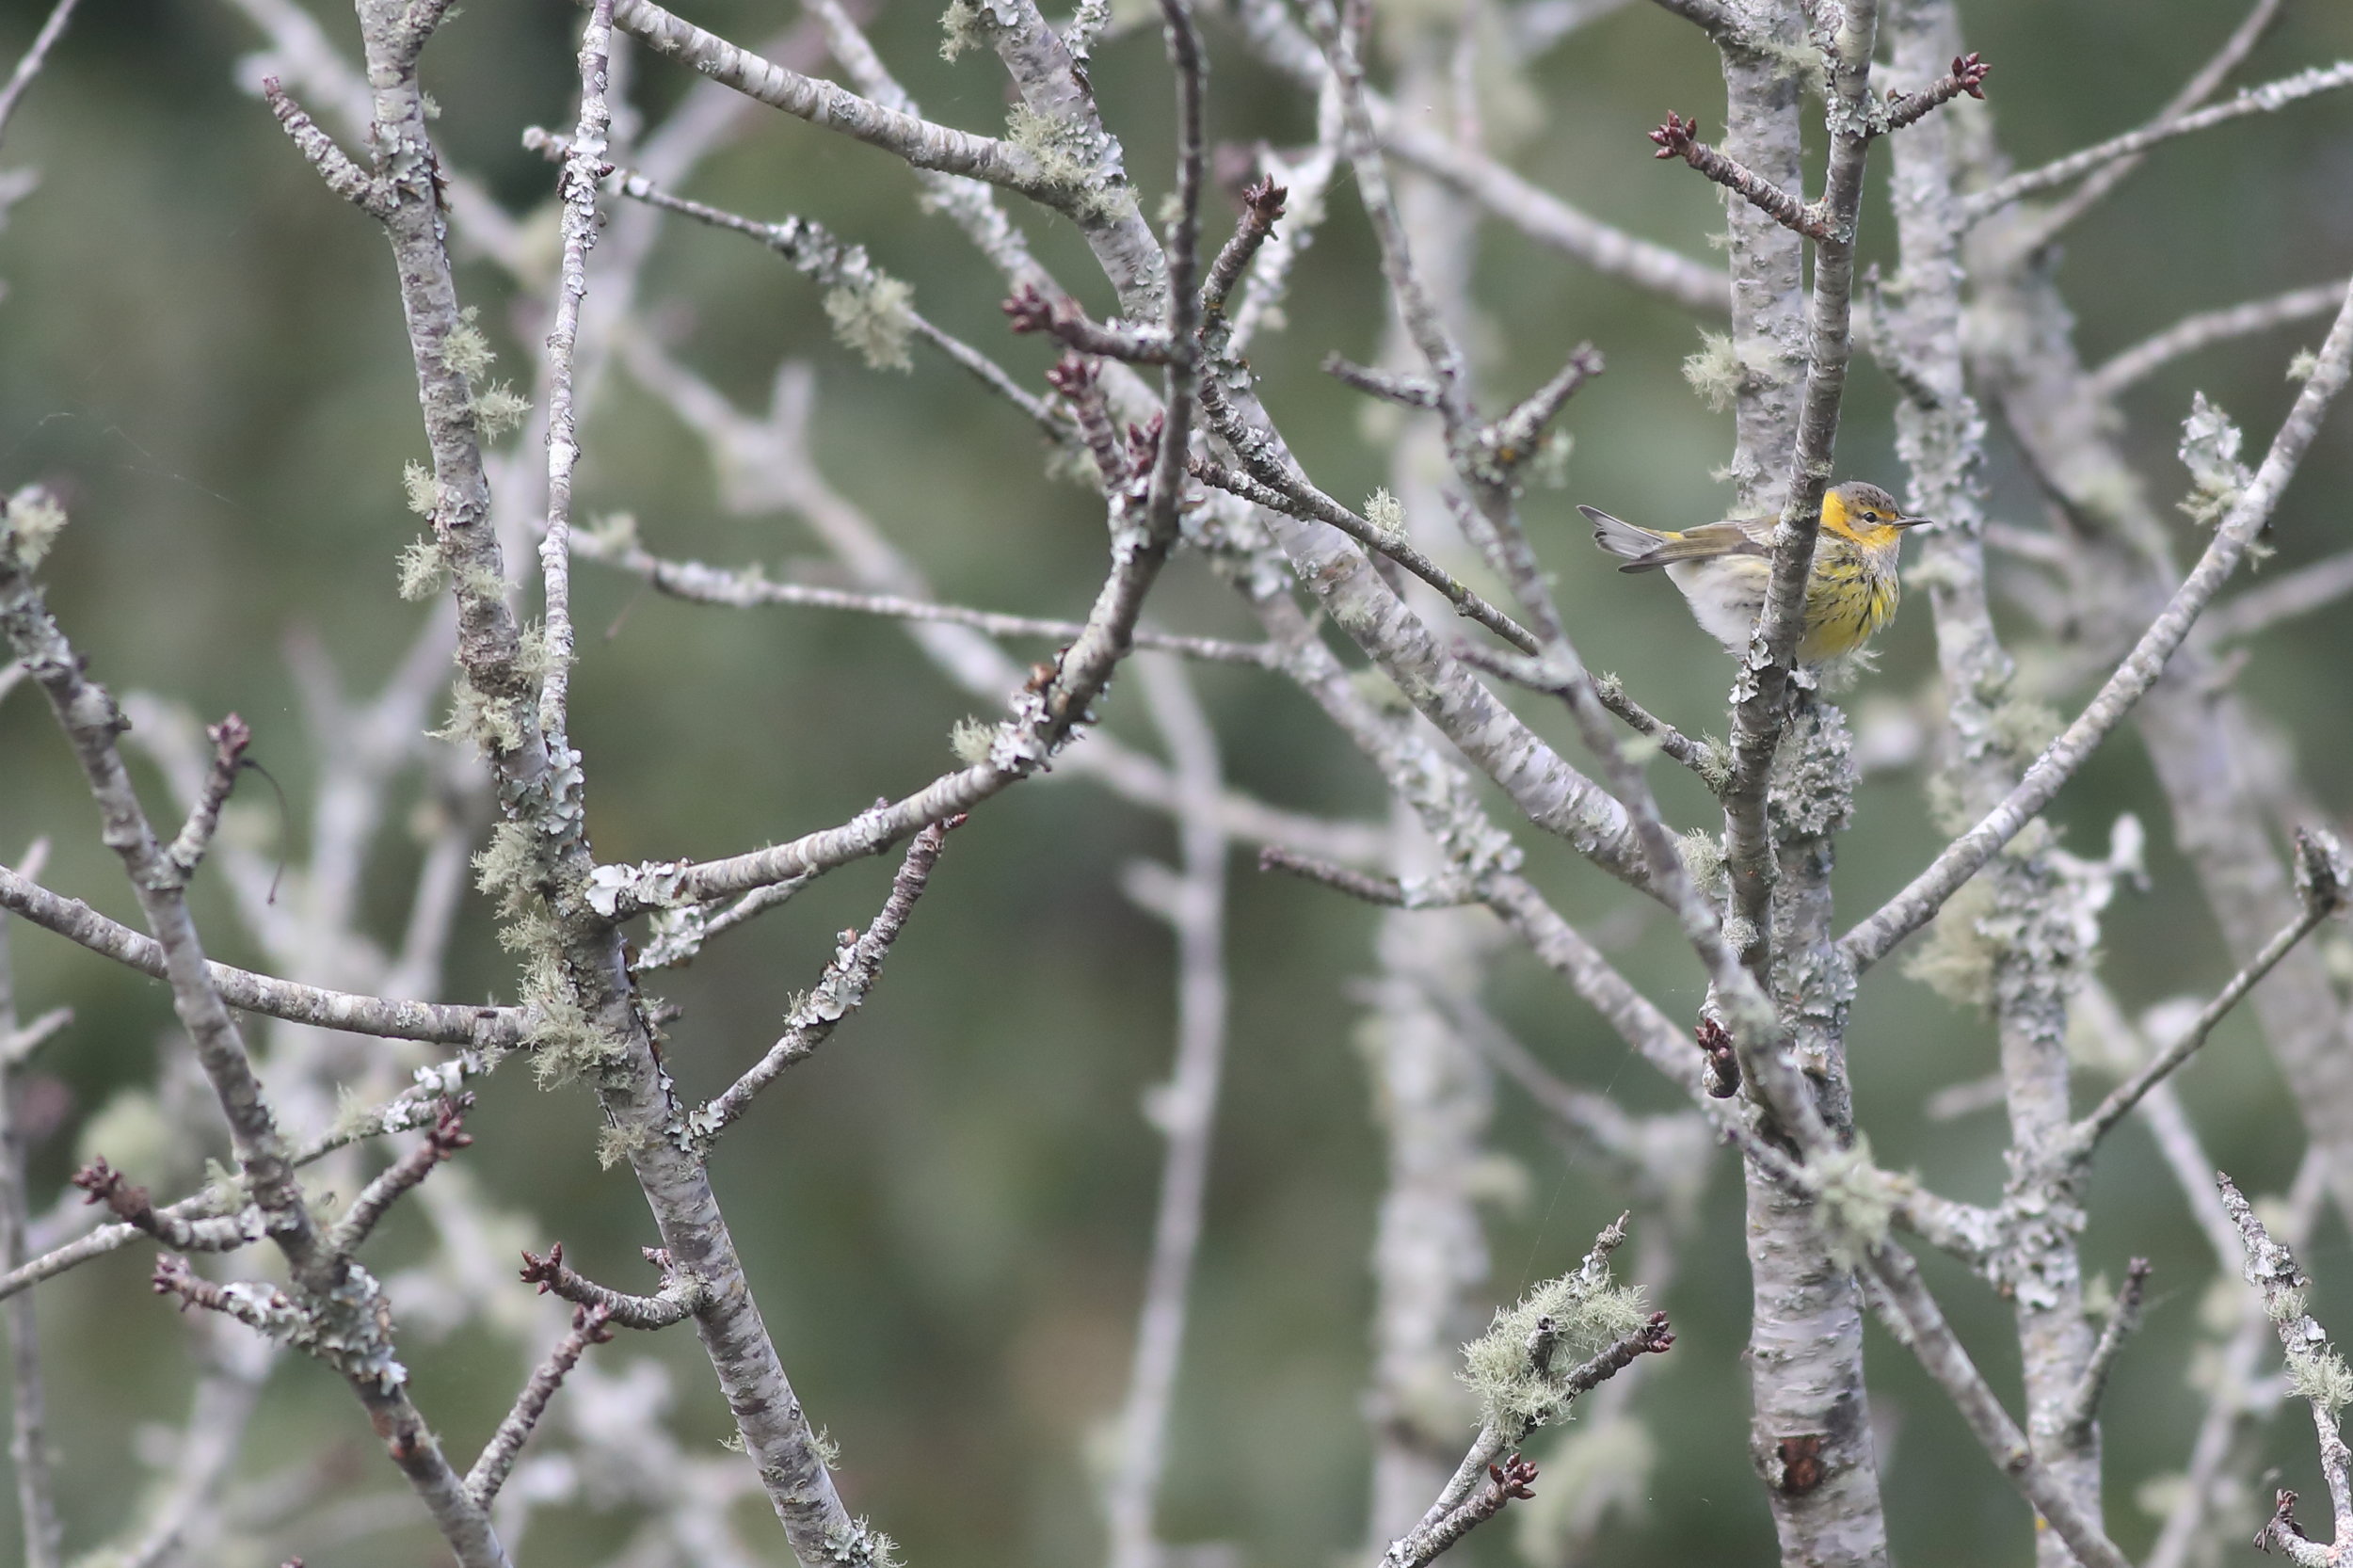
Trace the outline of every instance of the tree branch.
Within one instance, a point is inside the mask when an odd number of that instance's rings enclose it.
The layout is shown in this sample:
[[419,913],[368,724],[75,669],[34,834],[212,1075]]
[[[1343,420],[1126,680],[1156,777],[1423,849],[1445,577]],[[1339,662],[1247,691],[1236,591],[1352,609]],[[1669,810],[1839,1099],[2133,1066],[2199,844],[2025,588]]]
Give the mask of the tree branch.
[[2032,765],[2007,797],[1893,899],[1840,939],[1840,947],[1859,970],[1869,966],[1930,918],[1942,904],[2046,805],[2153,683],[2264,526],[2316,434],[2353,361],[2353,294],[2349,294],[2318,356],[2313,374],[2284,420],[2256,473],[2218,526],[2214,538],[2173,597],[2089,705]]

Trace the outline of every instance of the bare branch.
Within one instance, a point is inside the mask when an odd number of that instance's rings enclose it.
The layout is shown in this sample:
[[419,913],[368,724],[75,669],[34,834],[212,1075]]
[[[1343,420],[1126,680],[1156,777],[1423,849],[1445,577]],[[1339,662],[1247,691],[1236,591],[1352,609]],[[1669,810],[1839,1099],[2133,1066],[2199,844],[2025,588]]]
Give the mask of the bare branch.
[[1177,942],[1176,1046],[1169,1079],[1149,1092],[1145,1113],[1167,1141],[1127,1395],[1118,1421],[1118,1455],[1103,1490],[1113,1568],[1153,1568],[1161,1555],[1154,1528],[1187,1324],[1190,1293],[1200,1246],[1227,1035],[1229,995],[1225,955],[1227,841],[1215,813],[1223,776],[1215,734],[1181,666],[1156,659],[1140,664],[1146,698],[1185,796],[1177,821],[1181,870],[1174,872],[1153,861],[1133,867],[1128,888],[1131,898],[1170,923]]
[[652,1332],[682,1322],[701,1309],[707,1300],[708,1285],[695,1277],[671,1272],[664,1254],[648,1249],[648,1259],[664,1269],[665,1280],[662,1292],[654,1296],[637,1296],[616,1291],[584,1278],[564,1262],[562,1243],[556,1242],[544,1257],[524,1251],[520,1276],[524,1283],[536,1285],[540,1294],[553,1293],[562,1299],[603,1314],[608,1322],[634,1330]]
[[580,453],[576,424],[574,368],[589,252],[598,240],[597,189],[604,171],[611,110],[607,98],[612,36],[612,0],[594,0],[578,55],[581,95],[578,120],[559,182],[561,249],[552,322],[546,339],[547,508],[539,551],[545,613],[546,665],[538,695],[539,726],[560,751],[568,728],[568,693],[575,641],[570,611],[569,549],[573,475]]
[[2206,1004],[2190,1027],[2118,1087],[2071,1128],[2066,1139],[2074,1159],[2087,1159],[2099,1141],[2158,1083],[2183,1064],[2203,1045],[2215,1027],[2295,945],[2335,911],[2334,902],[2312,899],[2301,915],[2282,930]]
[[1984,1381],[1920,1279],[1912,1258],[1892,1242],[1873,1247],[1870,1257],[1873,1304],[1890,1333],[1915,1354],[1922,1366],[1952,1400],[1995,1465],[2039,1512],[2085,1568],[2131,1568],[2130,1561],[2041,1461]]
[[[600,178],[610,179],[621,194],[650,206],[758,240],[799,271],[830,289],[846,289],[872,301],[877,288],[893,282],[872,264],[863,247],[845,242],[816,222],[797,216],[764,222],[673,194],[641,172],[602,163]],[[908,332],[939,350],[995,393],[1018,408],[1055,440],[1068,440],[1068,424],[984,353],[892,296],[891,315],[902,320]],[[569,160],[572,139],[534,126],[523,132],[523,146],[555,159]]]
[[2173,360],[2217,344],[2329,313],[2340,307],[2353,280],[2341,280],[2295,289],[2263,299],[2193,314],[2114,357],[2090,374],[2089,390],[2102,399],[2112,399]]
[[2322,609],[2353,592],[2353,551],[2332,555],[2261,583],[2218,604],[2201,620],[2201,634],[2217,644],[2258,634],[2290,619]]
[[466,1475],[465,1491],[477,1506],[488,1510],[506,1480],[521,1449],[567,1376],[591,1345],[611,1341],[610,1312],[601,1305],[576,1305],[571,1327],[533,1371],[510,1410]]
[[[1069,643],[1085,630],[1082,622],[1016,616],[962,606],[767,580],[757,568],[734,570],[655,556],[631,538],[587,531],[571,537],[571,553],[633,573],[665,594],[690,602],[733,607],[774,605],[824,609],[882,617],[970,627],[993,637],[1036,637]],[[1270,668],[1278,661],[1280,650],[1266,643],[1247,643],[1163,632],[1139,627],[1132,634],[1134,646],[1209,662]]]
[[1646,135],[1659,148],[1656,159],[1678,158],[1712,181],[1722,185],[1793,232],[1818,242],[1831,236],[1833,220],[1827,211],[1805,202],[1801,195],[1785,190],[1697,137],[1697,122],[1671,112],[1665,122]]
[[2126,1339],[2138,1328],[2146,1282],[2152,1267],[2146,1258],[2130,1259],[2123,1283],[2074,1393],[2064,1409],[2056,1414],[2055,1426],[2074,1442],[2084,1442],[2092,1428],[2103,1394]]
[[264,82],[264,94],[283,129],[332,192],[380,219],[389,209],[390,199],[379,181],[360,168],[280,87],[275,77]]
[[2162,142],[2259,113],[2271,113],[2325,91],[2353,86],[2353,61],[2342,61],[2330,67],[2313,67],[2280,80],[2247,88],[2231,101],[2193,113],[2165,119],[2034,169],[2018,174],[1964,200],[1961,210],[1964,223],[1975,223],[2016,200],[2071,182],[2121,158],[2132,156]]
[[[46,1396],[36,1305],[30,1297],[5,1307],[9,1353],[11,1409],[9,1452],[16,1480],[16,1496],[25,1568],[58,1568],[62,1561],[62,1526],[57,1510],[46,1412]],[[22,1072],[37,1042],[40,1026],[21,1027],[14,980],[10,921],[0,914],[0,1277],[11,1277],[24,1263],[29,1245],[28,1148],[23,1104]],[[45,859],[45,842],[37,842],[24,858],[35,869]],[[64,0],[51,20],[59,27],[72,1]]]
[[[337,992],[208,962],[205,972],[223,1000],[238,1010],[350,1033],[490,1048],[520,1044],[529,1021],[526,1009],[418,1002]],[[79,901],[63,897],[0,865],[0,905],[31,922],[154,979],[170,978],[165,950],[152,938],[102,916]]]
[[1321,366],[1325,374],[1360,392],[1403,407],[1434,410],[1440,406],[1440,393],[1436,383],[1426,376],[1387,371],[1354,363],[1335,352],[1327,354]]
[[[1202,482],[1272,510],[1332,527],[1395,562],[1436,590],[1463,615],[1496,632],[1525,653],[1537,653],[1541,646],[1535,636],[1419,550],[1402,532],[1382,528],[1337,503],[1305,480],[1297,479],[1271,464],[1253,464],[1253,474],[1239,473],[1209,458],[1194,458],[1191,472]],[[1213,420],[1220,418],[1221,398],[1209,398]]]
[[328,1243],[341,1256],[348,1256],[360,1247],[396,1201],[425,1179],[439,1164],[450,1159],[473,1141],[463,1129],[463,1112],[472,1098],[471,1095],[440,1100],[434,1126],[425,1131],[419,1144],[368,1184],[328,1233]]
[[944,849],[946,834],[964,820],[958,817],[928,824],[912,840],[882,909],[864,934],[843,932],[840,947],[817,984],[788,1015],[786,1031],[757,1064],[744,1073],[729,1088],[685,1119],[683,1135],[703,1150],[747,1110],[753,1098],[786,1069],[811,1055],[844,1019],[862,1004]]
[[1328,888],[1369,904],[1388,907],[1413,909],[1453,907],[1474,900],[1469,889],[1449,880],[1408,883],[1390,877],[1369,874],[1276,845],[1262,846],[1257,866],[1262,872],[1280,872]]
[[30,85],[45,66],[49,54],[69,24],[78,0],[56,0],[49,15],[4,84],[0,84],[0,139],[4,139],[9,122]]
[[1885,905],[1841,938],[1839,945],[1859,969],[1866,968],[1933,915],[1936,909],[2050,800],[2152,684],[2237,564],[2276,506],[2353,363],[2353,294],[2348,294],[2309,378],[2252,479],[2217,529],[2214,538],[2167,606],[2089,704],[2035,762],[2005,799]]
[[[2221,46],[2166,104],[2152,123],[2169,123],[2201,105],[2243,62],[2279,20],[2284,0],[2255,0],[2249,12]],[[2036,254],[2141,165],[2145,153],[2115,159],[2091,173],[2073,193],[2042,211],[2019,214],[2016,231],[2004,236],[2006,248],[2017,257]]]
[[613,22],[656,53],[676,60],[759,102],[897,155],[915,168],[970,178],[1020,192],[1076,219],[1087,218],[1099,197],[1044,169],[1034,157],[1007,141],[966,133],[891,109],[825,81],[808,77],[711,34],[648,0],[616,0]]

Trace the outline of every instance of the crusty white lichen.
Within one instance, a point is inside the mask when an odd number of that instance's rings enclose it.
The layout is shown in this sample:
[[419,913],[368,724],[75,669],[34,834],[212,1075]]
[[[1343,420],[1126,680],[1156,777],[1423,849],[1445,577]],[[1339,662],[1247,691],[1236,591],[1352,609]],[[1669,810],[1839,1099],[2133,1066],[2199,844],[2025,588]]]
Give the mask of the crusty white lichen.
[[2192,410],[2184,422],[2178,456],[2192,476],[2192,489],[2180,504],[2181,510],[2201,523],[2215,524],[2231,510],[2254,476],[2238,457],[2244,441],[2241,431],[2224,411],[2199,392],[2194,393]]

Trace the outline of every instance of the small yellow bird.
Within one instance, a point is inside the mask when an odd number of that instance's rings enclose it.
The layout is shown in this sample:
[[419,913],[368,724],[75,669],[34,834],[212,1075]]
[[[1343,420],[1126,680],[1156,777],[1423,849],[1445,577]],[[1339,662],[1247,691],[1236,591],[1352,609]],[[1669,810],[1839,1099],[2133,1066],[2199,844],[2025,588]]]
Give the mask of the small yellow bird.
[[[1870,484],[1849,481],[1825,492],[1798,655],[1801,664],[1813,664],[1851,652],[1894,617],[1899,600],[1897,563],[1902,531],[1932,520],[1904,516],[1889,492]],[[1581,506],[1601,549],[1628,562],[1619,569],[1631,573],[1662,568],[1687,600],[1699,625],[1737,656],[1747,648],[1768,594],[1775,518],[1726,520],[1678,532],[1654,531],[1633,525],[1591,506]]]

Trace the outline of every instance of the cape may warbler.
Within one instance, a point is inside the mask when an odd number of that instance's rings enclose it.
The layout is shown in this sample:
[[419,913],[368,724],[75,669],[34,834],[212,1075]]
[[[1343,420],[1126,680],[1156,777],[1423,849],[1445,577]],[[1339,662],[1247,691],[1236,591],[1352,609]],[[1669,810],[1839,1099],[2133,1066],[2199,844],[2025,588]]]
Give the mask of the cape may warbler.
[[[1931,520],[1903,516],[1889,493],[1874,485],[1849,481],[1825,492],[1797,659],[1808,664],[1854,651],[1895,616],[1899,597],[1897,561],[1902,530]],[[1639,528],[1589,505],[1578,507],[1594,525],[1597,545],[1628,563],[1619,569],[1630,573],[1663,568],[1688,601],[1700,626],[1737,655],[1746,649],[1765,602],[1769,578],[1774,518],[1727,520],[1675,533]]]

